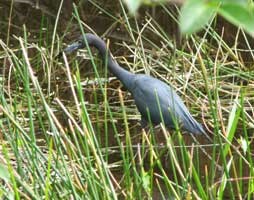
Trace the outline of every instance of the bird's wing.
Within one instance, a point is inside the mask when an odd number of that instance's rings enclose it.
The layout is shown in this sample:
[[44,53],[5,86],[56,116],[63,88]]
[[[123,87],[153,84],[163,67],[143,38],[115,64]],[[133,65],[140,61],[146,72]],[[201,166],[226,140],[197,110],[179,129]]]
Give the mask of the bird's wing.
[[[142,116],[143,116],[148,120],[148,116],[147,109],[149,110],[149,114],[153,122],[153,123],[157,124],[161,122],[161,113],[164,119],[165,117],[168,125],[173,125],[172,116],[170,116],[170,109],[174,109],[173,103],[176,93],[166,84],[156,79],[149,76],[143,75],[141,75],[136,78],[133,90],[133,94],[135,101],[136,104]],[[172,112],[173,114],[176,112]]]
[[[171,87],[165,83],[157,79],[144,75],[140,75],[135,79],[133,91],[133,95],[137,106],[142,116],[144,116],[148,121],[147,108],[148,108],[153,123],[157,124],[161,122],[161,113],[165,123],[168,126],[174,127],[176,122],[177,123],[188,131],[193,132],[196,130],[201,130],[198,132],[203,132],[203,130],[199,123],[192,117],[187,108],[181,99]],[[160,106],[160,110],[159,108],[158,104]]]

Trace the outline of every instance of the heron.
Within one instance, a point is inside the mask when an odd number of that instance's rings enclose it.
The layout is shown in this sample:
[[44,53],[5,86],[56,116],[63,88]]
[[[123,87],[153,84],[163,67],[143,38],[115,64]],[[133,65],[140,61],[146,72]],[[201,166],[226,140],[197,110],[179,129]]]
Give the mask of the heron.
[[63,51],[67,54],[79,49],[87,47],[95,47],[98,51],[103,60],[107,62],[106,65],[111,73],[118,78],[126,89],[131,93],[134,100],[137,108],[141,115],[141,125],[143,129],[149,122],[156,126],[161,123],[162,123],[169,128],[175,129],[179,128],[180,129],[196,135],[206,134],[206,133],[202,125],[196,121],[187,108],[182,100],[171,86],[160,80],[145,74],[135,74],[121,67],[113,57],[110,52],[105,42],[99,37],[95,35],[90,33],[85,34],[80,36],[78,40],[65,48]]

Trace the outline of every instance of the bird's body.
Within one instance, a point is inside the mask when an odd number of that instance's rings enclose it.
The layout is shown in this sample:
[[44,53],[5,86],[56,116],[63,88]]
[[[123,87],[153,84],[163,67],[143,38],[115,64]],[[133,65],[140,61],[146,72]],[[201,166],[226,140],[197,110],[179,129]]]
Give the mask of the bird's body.
[[141,75],[137,74],[134,79],[134,88],[130,90],[133,96],[138,109],[142,117],[142,121],[149,122],[149,116],[152,123],[156,125],[162,122],[168,127],[175,128],[177,125],[181,128],[195,134],[200,134],[204,132],[202,127],[191,115],[181,99],[171,87],[165,83],[159,80],[149,76],[145,75]]
[[123,84],[127,90],[131,93],[135,101],[136,106],[141,114],[143,124],[150,121],[155,125],[156,125],[162,122],[168,127],[172,128],[176,128],[177,124],[181,128],[191,133],[195,134],[199,134],[206,133],[202,127],[191,115],[181,99],[171,87],[165,83],[157,79],[147,75],[141,74],[134,74],[120,67],[116,61],[112,57],[108,51],[105,42],[100,38],[92,34],[87,34],[81,36],[78,42],[74,43],[65,49],[65,52],[68,53],[80,48],[84,48],[86,46],[85,39],[89,46],[93,46],[98,49],[103,59],[107,61],[108,68]]

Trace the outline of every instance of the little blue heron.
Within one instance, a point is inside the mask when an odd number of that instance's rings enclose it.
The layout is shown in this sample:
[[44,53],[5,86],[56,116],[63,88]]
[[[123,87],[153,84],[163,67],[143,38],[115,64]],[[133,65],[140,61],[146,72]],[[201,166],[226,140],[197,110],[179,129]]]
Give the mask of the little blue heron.
[[68,46],[64,51],[65,53],[69,53],[75,50],[86,47],[85,39],[88,45],[94,47],[98,50],[104,61],[107,61],[107,65],[110,71],[115,76],[119,79],[127,90],[131,93],[134,98],[136,106],[141,114],[141,123],[143,128],[150,120],[155,126],[162,122],[164,122],[165,126],[175,129],[178,123],[180,128],[194,134],[206,134],[201,124],[200,124],[193,118],[181,99],[172,88],[172,87],[161,81],[157,79],[147,75],[143,74],[134,74],[120,67],[118,63],[114,60],[109,51],[105,43],[102,39],[95,35],[88,33],[79,37],[78,41]]

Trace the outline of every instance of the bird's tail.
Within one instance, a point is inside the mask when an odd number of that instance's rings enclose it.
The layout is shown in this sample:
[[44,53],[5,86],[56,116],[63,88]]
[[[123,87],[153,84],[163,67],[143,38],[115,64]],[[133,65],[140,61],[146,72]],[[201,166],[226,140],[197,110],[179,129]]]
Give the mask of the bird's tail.
[[212,141],[211,136],[210,138],[208,134],[205,130],[202,125],[195,120],[191,115],[190,113],[186,114],[188,115],[188,125],[185,127],[183,128],[190,132],[194,134],[200,135],[204,135],[209,141]]

